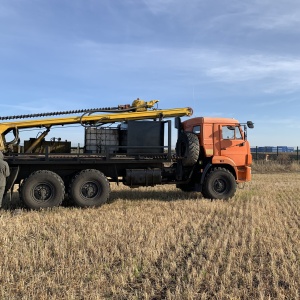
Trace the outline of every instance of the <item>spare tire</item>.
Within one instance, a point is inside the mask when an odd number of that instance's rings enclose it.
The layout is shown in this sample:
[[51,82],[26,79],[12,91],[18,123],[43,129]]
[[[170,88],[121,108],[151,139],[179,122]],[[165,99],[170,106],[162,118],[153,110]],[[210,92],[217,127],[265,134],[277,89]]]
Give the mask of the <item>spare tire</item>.
[[179,136],[176,145],[176,155],[182,159],[182,165],[185,166],[193,166],[198,160],[200,152],[200,147],[199,140],[197,135],[191,132],[181,132]]

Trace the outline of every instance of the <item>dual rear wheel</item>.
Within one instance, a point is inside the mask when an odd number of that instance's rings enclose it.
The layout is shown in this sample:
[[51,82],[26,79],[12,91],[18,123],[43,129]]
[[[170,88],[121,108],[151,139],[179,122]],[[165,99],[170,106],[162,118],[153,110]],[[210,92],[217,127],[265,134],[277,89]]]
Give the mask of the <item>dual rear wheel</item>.
[[75,176],[71,182],[69,188],[69,196],[78,206],[83,207],[87,207],[91,206],[95,207],[100,206],[105,203],[108,199],[110,192],[110,186],[109,182],[106,177],[103,173],[97,170],[93,169],[88,169],[82,171],[75,175]]
[[[46,170],[41,170],[32,173],[29,177],[24,180],[20,187],[20,197],[23,203],[28,207],[32,209],[37,209],[55,207],[61,205],[61,204],[65,197],[65,186],[61,177],[52,171]],[[77,205],[81,207],[96,207],[105,203],[109,197],[110,191],[110,187],[109,182],[102,172],[94,169],[87,169],[76,174],[71,181],[68,192],[70,197],[74,202]]]

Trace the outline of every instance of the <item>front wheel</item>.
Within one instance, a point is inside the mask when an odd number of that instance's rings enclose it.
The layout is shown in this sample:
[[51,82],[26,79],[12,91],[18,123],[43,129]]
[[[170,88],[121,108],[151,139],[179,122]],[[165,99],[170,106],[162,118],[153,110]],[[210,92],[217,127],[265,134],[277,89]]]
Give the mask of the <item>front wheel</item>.
[[222,199],[226,200],[232,197],[235,193],[237,184],[233,175],[230,171],[224,168],[214,168],[205,176],[204,184],[202,189],[202,193],[205,198],[212,199]]
[[87,169],[78,173],[73,179],[70,185],[69,190],[69,195],[78,206],[83,207],[96,207],[101,205],[105,203],[108,199],[110,192],[110,186],[109,182],[103,173],[97,170],[93,169]]

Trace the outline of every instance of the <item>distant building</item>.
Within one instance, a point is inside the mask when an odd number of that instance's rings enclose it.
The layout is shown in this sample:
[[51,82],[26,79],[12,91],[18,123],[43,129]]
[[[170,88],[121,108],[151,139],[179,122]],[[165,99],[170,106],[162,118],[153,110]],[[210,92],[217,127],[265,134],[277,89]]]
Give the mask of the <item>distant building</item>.
[[294,147],[282,146],[265,146],[261,147],[253,147],[251,148],[251,152],[258,152],[263,153],[267,152],[274,153],[281,152],[279,153],[285,152],[283,153],[290,152],[294,152]]

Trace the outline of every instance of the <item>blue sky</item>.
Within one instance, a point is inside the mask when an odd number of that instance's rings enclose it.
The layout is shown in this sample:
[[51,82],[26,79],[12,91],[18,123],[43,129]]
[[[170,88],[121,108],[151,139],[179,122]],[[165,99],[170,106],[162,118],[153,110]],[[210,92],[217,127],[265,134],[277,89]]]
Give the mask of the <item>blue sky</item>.
[[[300,146],[299,123],[300,100],[300,2],[296,0],[251,0],[247,1],[231,0],[188,0],[0,0],[0,116],[111,106],[130,103],[138,97],[145,100],[160,99],[159,108],[193,107],[195,116],[233,117],[242,122],[252,119],[256,128],[248,133],[252,146],[280,145]],[[66,135],[59,129],[49,135],[83,143],[83,129],[69,128]]]

